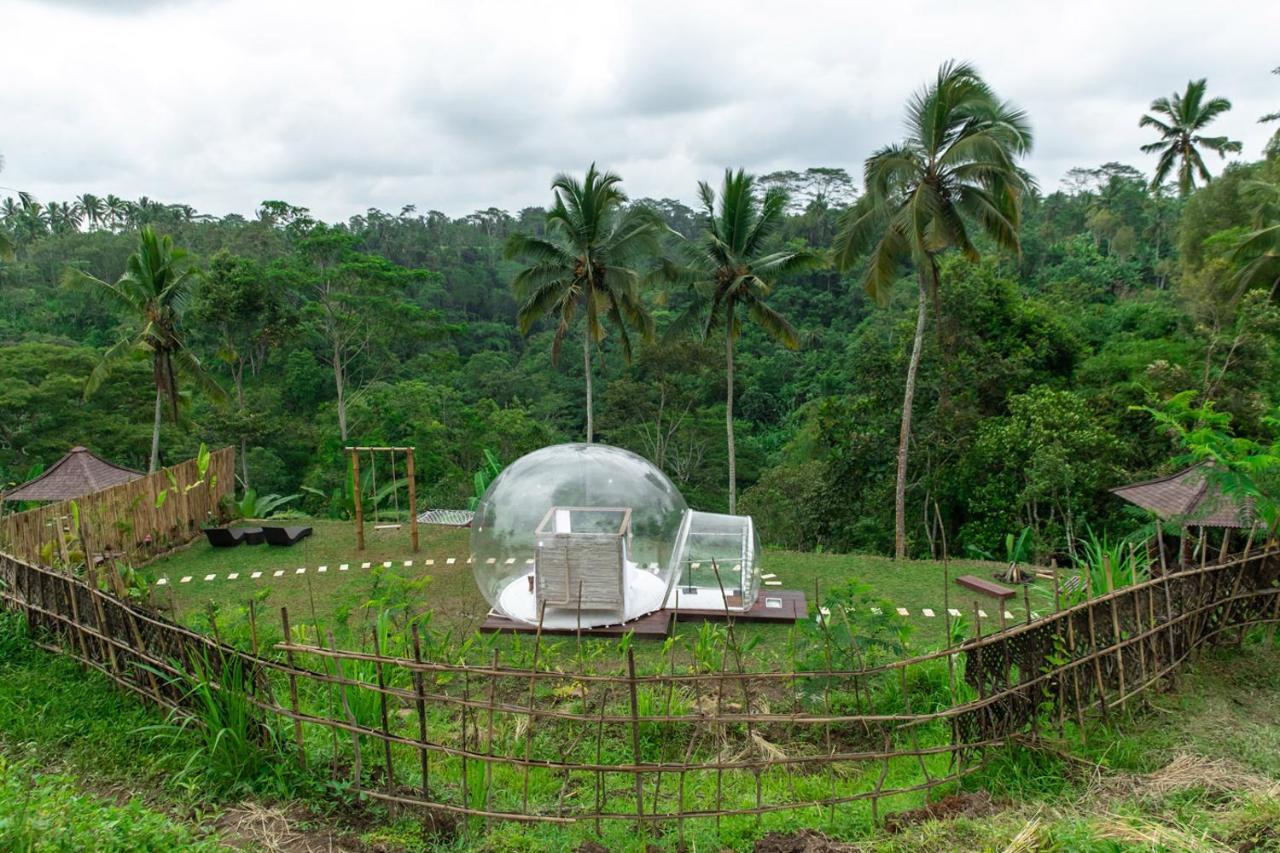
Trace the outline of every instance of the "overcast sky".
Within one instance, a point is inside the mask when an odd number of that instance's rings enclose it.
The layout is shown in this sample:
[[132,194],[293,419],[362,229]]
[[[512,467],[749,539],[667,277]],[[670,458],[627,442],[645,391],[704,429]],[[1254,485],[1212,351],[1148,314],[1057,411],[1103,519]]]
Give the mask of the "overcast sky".
[[436,0],[398,3],[259,0],[0,0],[0,50],[7,72],[0,88],[0,186],[22,188],[47,201],[86,192],[190,203],[204,213],[251,213],[263,199],[283,199],[335,220],[376,206],[392,212],[407,204],[460,216],[478,208],[546,204],[555,171],[582,172],[591,160],[621,173],[631,196],[692,198],[697,179],[717,179],[726,165],[757,171],[840,165],[856,175],[867,153],[899,136],[904,102],[949,57],[972,60],[997,92],[1029,111],[1037,141],[1029,165],[1045,187],[1053,187],[1068,168],[1119,160],[1149,171],[1153,160],[1136,149],[1152,137],[1136,125],[1150,100],[1207,75],[1210,94],[1228,96],[1236,106],[1214,128],[1244,142],[1244,157],[1255,160],[1271,131],[1256,118],[1280,108],[1280,77],[1268,73],[1280,63],[1280,2],[1063,2],[831,2],[595,2]]

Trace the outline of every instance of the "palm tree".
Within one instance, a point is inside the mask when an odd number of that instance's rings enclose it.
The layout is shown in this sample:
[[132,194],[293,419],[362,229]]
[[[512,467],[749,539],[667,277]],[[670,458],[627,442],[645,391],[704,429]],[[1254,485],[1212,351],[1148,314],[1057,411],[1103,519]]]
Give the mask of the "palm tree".
[[125,271],[115,283],[109,283],[79,271],[69,271],[68,280],[93,286],[133,316],[134,330],[106,351],[86,382],[85,397],[93,394],[119,362],[141,356],[149,357],[152,363],[155,388],[155,402],[150,464],[150,472],[157,470],[159,462],[159,437],[164,405],[167,401],[171,417],[177,420],[179,398],[178,375],[180,371],[199,385],[216,400],[224,400],[225,394],[197,358],[184,344],[180,321],[200,271],[188,261],[187,251],[174,246],[169,236],[160,237],[149,227],[142,227],[137,250],[127,258]]
[[130,203],[124,199],[109,193],[105,197],[104,202],[107,219],[112,227],[117,227],[125,224],[129,218]]
[[679,244],[680,262],[664,264],[661,274],[667,280],[687,285],[694,299],[672,328],[680,329],[699,321],[704,341],[721,325],[725,332],[726,362],[726,423],[729,469],[729,513],[736,513],[736,452],[734,432],[734,369],[735,343],[740,333],[744,311],[771,337],[792,349],[799,348],[800,337],[788,321],[765,303],[777,279],[786,273],[816,266],[823,260],[820,254],[807,250],[766,251],[768,240],[781,224],[786,213],[787,193],[779,187],[770,188],[761,196],[755,192],[755,179],[741,170],[726,170],[719,198],[709,184],[700,181],[699,190],[706,227],[700,240]]
[[545,315],[557,322],[552,349],[553,363],[558,362],[561,346],[579,311],[583,314],[582,350],[586,388],[587,442],[594,441],[592,362],[591,351],[605,340],[605,320],[617,331],[624,360],[630,363],[632,350],[628,326],[649,338],[654,324],[638,294],[642,274],[635,267],[657,254],[661,221],[649,208],[625,205],[627,198],[619,186],[622,178],[611,172],[598,172],[593,162],[582,181],[562,173],[551,182],[555,201],[546,215],[546,237],[512,233],[506,242],[506,257],[524,259],[529,265],[514,276],[512,289],[523,302],[517,314],[519,329],[526,334]]
[[103,200],[94,194],[85,193],[77,198],[76,203],[87,221],[91,229],[95,229],[102,224],[105,210]]
[[1205,100],[1206,79],[1189,81],[1184,94],[1174,93],[1171,98],[1161,97],[1151,103],[1150,110],[1164,119],[1148,114],[1142,115],[1139,127],[1153,127],[1161,133],[1161,141],[1141,146],[1143,153],[1161,152],[1152,181],[1152,189],[1164,184],[1176,163],[1178,167],[1178,183],[1180,195],[1185,198],[1195,186],[1196,174],[1206,183],[1212,178],[1200,154],[1201,148],[1216,152],[1222,157],[1242,150],[1242,144],[1224,136],[1210,137],[1199,135],[1215,118],[1231,109],[1231,101],[1222,97]]
[[[1268,157],[1280,157],[1280,127],[1278,127],[1264,147],[1264,155]],[[1267,123],[1280,121],[1280,111],[1267,114],[1259,118],[1259,123]],[[1280,66],[1271,71],[1272,74],[1280,75]]]
[[907,112],[907,138],[874,153],[864,164],[865,193],[843,218],[835,246],[835,261],[841,270],[848,271],[869,251],[862,285],[877,301],[886,301],[901,266],[909,262],[917,274],[918,300],[915,332],[906,377],[897,458],[895,493],[895,557],[905,559],[905,490],[914,395],[930,298],[936,302],[939,285],[938,255],[953,247],[975,260],[979,254],[970,237],[970,228],[987,235],[998,247],[1018,251],[1021,197],[1033,187],[1030,179],[1015,161],[1031,148],[1031,134],[1024,112],[999,99],[971,65],[948,62],[939,69],[936,79],[910,99]]
[[1273,300],[1280,289],[1280,181],[1258,180],[1247,181],[1244,186],[1244,194],[1254,205],[1252,220],[1253,230],[1242,238],[1234,249],[1233,260],[1241,266],[1235,277],[1239,294],[1256,287],[1268,287]]
[[[0,227],[0,260],[13,260],[15,251],[15,243],[5,228]],[[19,209],[17,204],[12,197],[6,197],[0,208],[0,220],[4,220],[4,224],[8,224],[17,217]],[[0,172],[4,166],[4,158],[0,154]]]

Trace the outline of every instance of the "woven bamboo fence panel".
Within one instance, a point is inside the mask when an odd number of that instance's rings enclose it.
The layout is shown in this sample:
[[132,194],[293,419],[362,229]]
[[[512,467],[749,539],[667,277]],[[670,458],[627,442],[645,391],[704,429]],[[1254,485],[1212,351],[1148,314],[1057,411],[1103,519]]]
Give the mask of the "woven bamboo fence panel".
[[[203,484],[195,458],[126,483],[121,484],[75,499],[81,524],[94,554],[110,552],[141,560],[187,542],[199,534],[202,523],[217,515],[220,501],[234,488],[234,448],[228,447],[212,452]],[[61,501],[0,518],[0,550],[34,563],[45,562],[75,534],[71,534],[72,501]],[[162,492],[170,493],[158,507],[157,496]]]
[[[731,629],[714,665],[650,659],[638,670],[634,649],[605,665],[579,668],[539,657],[541,638],[534,640],[532,663],[504,664],[496,646],[487,662],[464,664],[448,653],[426,654],[416,629],[407,648],[340,649],[319,627],[290,625],[287,611],[280,612],[282,642],[258,648],[262,620],[254,621],[252,650],[236,648],[178,625],[139,604],[116,598],[73,576],[0,555],[0,599],[22,614],[40,643],[71,655],[149,701],[175,709],[183,693],[167,681],[212,656],[215,671],[233,673],[285,750],[368,796],[456,820],[468,833],[473,823],[502,820],[562,823],[631,820],[645,833],[657,822],[683,833],[685,821],[751,817],[796,810],[832,821],[836,808],[867,807],[873,820],[979,768],[994,746],[1080,736],[1094,723],[1115,715],[1144,690],[1174,677],[1179,667],[1206,644],[1240,641],[1250,627],[1280,624],[1280,551],[1263,549],[1174,573],[1079,602],[1039,619],[1026,607],[1024,618],[962,644],[926,655],[861,666],[751,671]],[[856,660],[827,645],[827,661]]]

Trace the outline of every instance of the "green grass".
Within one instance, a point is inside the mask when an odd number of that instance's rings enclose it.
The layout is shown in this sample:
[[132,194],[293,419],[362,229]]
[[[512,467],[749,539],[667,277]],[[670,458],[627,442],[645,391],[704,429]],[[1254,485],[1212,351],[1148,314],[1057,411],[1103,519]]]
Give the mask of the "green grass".
[[[1040,752],[1016,746],[992,751],[989,766],[965,784],[993,794],[996,814],[922,823],[891,836],[874,826],[862,807],[838,807],[834,822],[811,810],[768,816],[759,828],[751,818],[726,820],[718,834],[710,821],[690,821],[685,835],[691,849],[750,849],[761,833],[817,829],[870,850],[1002,850],[1021,832],[1036,841],[1030,849],[1075,850],[1186,849],[1280,849],[1280,648],[1264,648],[1258,632],[1245,648],[1212,650],[1180,675],[1174,692],[1148,694],[1149,706],[1114,716],[1111,728],[1091,730],[1087,745],[1073,738]],[[100,675],[37,649],[23,638],[21,620],[0,618],[0,849],[217,849],[218,843],[255,847],[230,829],[229,814],[246,795],[260,808],[272,807],[297,831],[325,830],[387,850],[462,849],[569,851],[593,836],[590,823],[567,828],[473,823],[471,837],[432,837],[411,813],[396,817],[374,806],[353,804],[319,778],[296,772],[284,774],[285,789],[229,793],[183,768],[200,749],[199,737],[157,738],[151,732],[163,717],[115,690]],[[1213,785],[1192,774],[1180,784],[1157,787],[1151,780],[1178,755],[1224,763]],[[610,850],[644,849],[630,823],[606,823],[603,844]],[[787,795],[789,784],[808,784],[782,771],[764,776],[766,801]],[[495,803],[518,806],[518,779],[499,776]],[[645,840],[660,849],[676,849],[675,829],[668,827]],[[921,805],[920,796],[904,796],[882,804],[882,813]],[[887,783],[909,782],[915,771],[906,763],[895,767]],[[611,795],[624,804],[630,792],[620,776]],[[840,784],[861,788],[875,780],[859,777]],[[328,775],[322,763],[313,772]]]
[[11,762],[0,755],[0,849],[22,853],[29,851],[115,850],[122,851],[210,851],[231,849],[206,837],[186,823],[149,807],[135,796],[118,803],[83,789],[80,780],[72,775],[39,772],[30,762]]
[[[374,584],[370,570],[359,569],[361,563],[393,562],[389,574],[403,578],[431,577],[419,604],[434,611],[434,625],[466,635],[477,628],[489,608],[477,589],[465,559],[469,551],[469,530],[421,525],[419,553],[411,552],[408,530],[367,532],[365,552],[356,551],[354,527],[350,522],[311,520],[302,522],[314,527],[314,534],[293,547],[243,546],[231,549],[213,549],[202,538],[185,549],[155,560],[142,571],[150,579],[168,575],[170,586],[155,588],[156,603],[167,606],[171,592],[181,616],[188,621],[204,613],[211,602],[222,611],[237,608],[256,597],[265,619],[278,626],[280,607],[288,607],[293,624],[312,621],[312,603],[321,626],[332,626],[342,614],[360,611],[367,604]],[[775,573],[783,588],[804,590],[812,606],[816,583],[820,595],[851,579],[869,585],[875,597],[909,610],[912,646],[932,649],[945,639],[944,600],[965,614],[972,628],[974,602],[992,617],[984,632],[996,626],[997,600],[965,590],[954,583],[955,576],[971,572],[988,578],[999,564],[967,560],[952,561],[950,590],[945,583],[942,562],[908,560],[900,564],[883,557],[854,554],[821,554],[766,549],[763,571]],[[776,626],[743,626],[743,638],[758,634],[781,641],[787,630]],[[1051,610],[1052,591],[1040,588],[1032,602],[1032,609]],[[1012,600],[1007,608],[1019,618],[1025,613],[1022,600]],[[938,615],[931,619],[920,615],[921,608],[931,608]],[[347,573],[337,571],[341,562],[352,566]],[[240,574],[235,582],[224,579],[231,572]],[[257,581],[249,577],[256,570],[264,573]],[[177,583],[184,575],[193,578],[189,584]],[[298,567],[308,567],[306,575],[294,574]],[[323,564],[329,568],[323,575],[314,570]],[[219,576],[216,581],[204,582],[209,573]],[[412,569],[402,566],[407,559],[415,560]],[[435,559],[435,566],[424,566],[425,559]],[[283,577],[272,577],[275,570],[285,570]],[[457,560],[451,567],[444,560],[450,556]]]

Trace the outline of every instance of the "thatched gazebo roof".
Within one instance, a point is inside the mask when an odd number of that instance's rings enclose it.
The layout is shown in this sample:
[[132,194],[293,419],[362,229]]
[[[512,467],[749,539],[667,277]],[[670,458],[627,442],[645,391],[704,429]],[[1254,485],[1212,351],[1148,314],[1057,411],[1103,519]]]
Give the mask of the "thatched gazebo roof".
[[74,499],[145,476],[140,472],[119,466],[102,459],[81,446],[76,446],[41,475],[0,495],[0,499],[8,501],[57,501]]
[[1229,528],[1250,528],[1254,523],[1251,503],[1246,499],[1234,498],[1223,494],[1221,488],[1209,475],[1213,462],[1203,462],[1167,476],[1111,489],[1112,493],[1157,515],[1160,519],[1190,526]]

